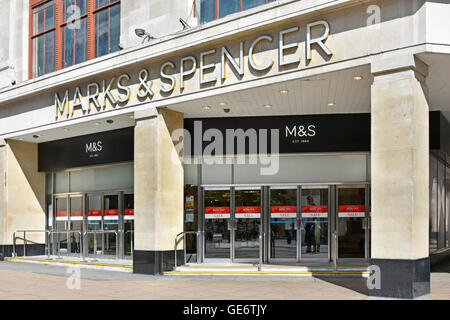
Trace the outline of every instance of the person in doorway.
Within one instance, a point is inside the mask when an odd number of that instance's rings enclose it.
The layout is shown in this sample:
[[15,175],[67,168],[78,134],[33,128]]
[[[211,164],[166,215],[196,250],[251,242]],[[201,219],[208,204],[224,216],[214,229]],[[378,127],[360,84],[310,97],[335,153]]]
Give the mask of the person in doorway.
[[[305,237],[306,249],[306,253],[311,253],[313,250],[313,243],[314,227],[314,223],[308,222],[306,222],[305,225]],[[307,196],[307,204],[308,206],[312,206],[315,205],[314,202],[313,198],[311,196]]]
[[320,253],[321,231],[321,225],[319,219],[316,219],[315,223],[314,224],[314,245],[315,251],[316,253]]

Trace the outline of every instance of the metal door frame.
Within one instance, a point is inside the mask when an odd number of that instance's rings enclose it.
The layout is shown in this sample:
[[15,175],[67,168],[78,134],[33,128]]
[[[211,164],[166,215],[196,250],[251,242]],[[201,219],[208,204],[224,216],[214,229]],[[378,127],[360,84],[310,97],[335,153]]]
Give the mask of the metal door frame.
[[[99,221],[100,223],[100,230],[103,230],[103,222],[104,208],[104,204],[103,193],[101,192],[89,192],[85,193],[85,197],[86,219],[86,231],[88,231],[89,218],[88,213],[89,205],[88,200],[90,196],[100,196],[100,201],[101,219],[99,220],[91,220],[94,221]],[[103,246],[103,234],[101,240],[101,241],[97,241],[97,236],[98,235],[94,234],[95,239],[94,237],[96,244],[97,242],[97,248],[100,247],[101,248],[102,256],[104,251]],[[89,246],[87,245],[87,241],[89,237],[88,237],[84,239],[85,243],[83,244],[86,249],[86,256],[90,257],[89,256]],[[97,256],[95,253],[93,257]],[[99,247],[99,242],[100,242],[100,246]],[[96,249],[95,247],[94,250]]]
[[339,188],[346,187],[344,188],[364,189],[364,197],[365,213],[365,217],[359,219],[363,219],[364,237],[364,256],[360,258],[340,258],[343,259],[361,259],[368,260],[370,256],[370,240],[369,238],[370,234],[369,230],[371,227],[370,223],[369,210],[369,203],[370,199],[369,196],[370,188],[370,184],[358,183],[351,184],[336,185],[335,188],[335,230],[334,228],[336,234],[334,247],[335,249],[335,256],[336,262],[339,258],[339,240],[338,236],[339,228],[339,216],[338,212],[339,202]]
[[[126,194],[127,195],[132,195],[134,199],[134,191],[132,190],[131,190],[120,191],[121,195],[121,199],[122,211],[119,211],[119,215],[120,215],[119,219],[121,219],[122,231],[120,234],[119,244],[121,248],[119,255],[121,259],[126,259],[124,258],[130,259],[129,256],[125,256],[125,210],[124,203]],[[132,235],[133,239],[133,247],[134,245],[134,233],[135,227],[134,220],[135,222],[135,217],[133,214],[133,219],[129,219],[134,222],[133,223],[133,231]],[[133,201],[133,210],[135,206],[134,204],[134,200]],[[133,248],[131,248],[133,253],[134,252]]]
[[[301,218],[299,208],[301,208],[300,204],[301,194],[301,186],[266,186],[267,191],[265,195],[266,196],[267,212],[266,219],[267,230],[266,232],[267,236],[267,240],[264,244],[266,248],[265,253],[267,250],[266,256],[264,260],[269,262],[274,261],[276,262],[279,259],[286,259],[292,260],[296,262],[300,262],[301,254],[301,232],[300,228],[301,224]],[[272,228],[271,219],[271,190],[296,190],[296,214],[294,226],[294,229],[296,233],[296,255],[294,259],[288,258],[276,258],[272,257],[270,253],[271,238],[271,226]]]
[[[299,223],[300,225],[298,234],[299,234],[297,242],[299,247],[298,259],[297,262],[302,262],[305,258],[303,257],[301,252],[302,248],[302,239],[305,225],[303,216],[302,215],[302,210],[303,204],[301,200],[303,192],[303,190],[318,189],[327,189],[328,213],[328,218],[327,237],[328,241],[327,245],[328,249],[327,258],[323,260],[328,262],[333,260],[334,249],[333,248],[333,234],[332,229],[335,224],[335,219],[334,211],[335,205],[333,195],[333,190],[335,187],[335,185],[328,184],[324,184],[316,183],[318,184],[299,185],[298,198],[298,205]],[[308,259],[306,257],[306,262]]]
[[[123,256],[123,236],[122,238],[123,230],[123,191],[110,191],[102,192],[102,219],[101,230],[106,230],[104,229],[105,217],[105,200],[106,196],[117,196],[118,200],[118,216],[117,233],[119,248],[115,249],[119,251],[119,256],[122,260]],[[105,255],[105,233],[102,233],[102,255],[104,258],[112,255]],[[114,221],[113,219],[108,221]]]
[[[62,220],[58,221],[57,218],[57,205],[58,199],[64,199],[66,200],[66,204],[67,220],[64,221],[68,224],[66,226],[66,230],[62,231],[67,231],[66,235],[67,241],[67,253],[63,255],[68,256],[70,252],[69,239],[69,234],[70,222],[69,217],[70,219],[69,212],[69,197],[66,193],[62,195],[53,195],[54,206],[53,207],[53,224],[52,231],[60,231],[58,228],[58,222],[61,222]],[[58,248],[58,254],[61,255],[60,250],[60,235],[58,232],[56,235],[56,240],[55,238],[51,239],[52,245],[53,245],[53,249],[52,251],[55,256]]]
[[[71,201],[69,201],[73,198],[81,198],[82,203],[81,205],[82,215],[83,213],[82,218],[81,223],[82,221],[83,230],[79,230],[82,234],[85,229],[85,194],[81,193],[72,193],[65,196],[68,198],[68,231],[73,231],[71,225]],[[68,234],[68,256],[79,256],[79,253],[72,253],[72,242],[70,234]],[[82,241],[82,236],[80,239],[80,248],[83,246]]]
[[206,226],[205,207],[205,191],[230,191],[230,198],[229,202],[230,210],[230,218],[228,218],[228,229],[230,232],[230,252],[228,258],[216,258],[219,259],[228,259],[232,262],[234,262],[234,227],[233,229],[234,221],[233,222],[234,213],[233,215],[234,209],[233,203],[234,195],[234,187],[204,187],[200,186],[199,199],[199,205],[198,203],[200,217],[198,225],[198,230],[200,233],[200,240],[197,241],[201,243],[201,245],[197,247],[197,254],[200,254],[201,258],[199,261],[204,262],[208,259],[215,259],[213,258],[206,258],[206,235],[205,230]]
[[[267,220],[267,214],[264,213],[268,212],[264,203],[265,186],[256,187],[254,186],[243,186],[230,187],[232,188],[231,199],[233,200],[231,201],[232,205],[230,209],[231,217],[233,220],[232,228],[233,228],[231,236],[233,237],[232,244],[232,257],[231,262],[237,262],[242,261],[248,258],[236,258],[235,255],[236,248],[235,247],[235,235],[237,227],[237,219],[235,216],[235,210],[236,206],[235,197],[235,192],[237,191],[246,190],[259,191],[260,195],[260,217],[259,238],[262,237],[265,232],[266,227],[265,220]],[[265,255],[264,250],[266,240],[269,237],[266,237],[265,241],[260,241],[260,243],[263,247],[263,261]]]

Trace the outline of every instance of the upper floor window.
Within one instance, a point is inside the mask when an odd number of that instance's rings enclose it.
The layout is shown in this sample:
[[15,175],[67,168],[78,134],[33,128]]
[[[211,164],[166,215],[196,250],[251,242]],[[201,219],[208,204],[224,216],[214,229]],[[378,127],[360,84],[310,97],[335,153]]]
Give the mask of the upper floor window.
[[120,36],[120,1],[114,0],[96,0],[95,23],[95,56],[97,57],[119,50]]
[[88,34],[87,25],[88,27],[88,11],[87,0],[63,0],[63,14],[61,26],[62,32],[62,69],[87,60]]
[[200,23],[203,23],[217,19],[233,13],[238,12],[252,8],[257,6],[275,1],[276,0],[197,0],[200,1]]
[[118,50],[120,39],[120,0],[30,0],[32,11],[31,23],[32,33],[30,40],[30,77],[35,77],[89,60]]
[[33,8],[32,14],[33,18],[32,31],[32,36],[33,66],[33,76],[39,76],[55,70],[55,0],[53,0]]

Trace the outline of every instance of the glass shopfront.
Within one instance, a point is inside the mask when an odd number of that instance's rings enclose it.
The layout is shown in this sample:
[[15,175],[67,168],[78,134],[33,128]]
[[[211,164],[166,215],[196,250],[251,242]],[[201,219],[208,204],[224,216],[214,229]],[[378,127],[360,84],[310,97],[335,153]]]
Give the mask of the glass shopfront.
[[204,225],[199,228],[200,234],[204,234],[204,259],[227,259],[231,261],[257,263],[261,253],[265,262],[296,262],[327,263],[336,260],[354,258],[362,261],[370,258],[370,214],[369,183],[359,184],[281,185],[253,187],[233,186],[219,188],[210,186],[200,187],[204,195],[203,211]]
[[133,256],[134,224],[134,133],[133,127],[95,134],[48,142],[39,144],[39,171],[46,172],[48,219],[47,230],[51,231],[51,241],[50,245],[52,254],[119,259]]
[[[216,140],[213,147],[204,142],[202,156],[191,146],[185,144],[185,170],[186,196],[197,203],[196,224],[186,222],[186,230],[199,231],[200,239],[195,245],[199,261],[219,258],[239,262],[257,263],[261,259],[266,262],[295,262],[327,263],[340,259],[354,258],[364,260],[370,257],[370,217],[369,213],[370,163],[370,116],[365,114],[345,115],[192,119],[185,119],[185,128],[193,135],[196,128],[222,135],[223,149]],[[268,138],[272,130],[277,130],[278,141]],[[216,154],[206,155],[206,150],[219,150]],[[189,207],[185,205],[185,217],[190,216]],[[238,144],[231,155],[231,142]],[[226,141],[234,131],[234,140]],[[269,153],[275,145],[276,155]],[[348,139],[349,136],[359,136],[356,140]],[[226,150],[226,154],[220,154],[221,150]],[[264,131],[267,135],[257,136]]]
[[[370,183],[363,180],[370,176],[370,154],[325,154],[323,155],[292,155],[280,156],[280,166],[278,174],[264,178],[257,174],[253,175],[250,169],[244,170],[245,164],[238,164],[235,158],[231,164],[218,165],[212,164],[185,165],[185,179],[189,184],[186,188],[186,203],[185,207],[186,231],[200,231],[200,241],[190,241],[188,247],[191,253],[199,256],[199,261],[208,261],[212,259],[225,259],[229,261],[257,263],[261,254],[265,262],[320,263],[329,263],[335,260],[354,258],[363,261],[370,257]],[[330,181],[343,180],[347,171],[347,181],[337,182],[325,182],[328,176]],[[302,170],[294,170],[299,163],[303,164]],[[248,184],[229,182],[245,180]],[[321,169],[332,166],[335,170]],[[363,181],[357,184],[352,181]]]
[[[134,224],[133,163],[108,166],[104,166],[73,171],[58,172],[49,175],[55,185],[55,191],[53,195],[54,207],[54,217],[55,225],[49,224],[48,229],[53,232],[52,250],[54,254],[80,256],[82,247],[86,248],[85,252],[87,257],[122,258],[131,257],[133,252]],[[83,186],[78,185],[76,191],[72,193],[72,186],[67,187],[68,193],[58,193],[61,189],[56,188],[56,180],[62,176],[67,175],[67,182],[77,179],[77,175],[85,175],[85,170],[100,177],[102,172],[108,172],[110,190],[97,190],[91,185],[86,185],[87,192],[77,191]],[[128,185],[121,179],[128,175]]]

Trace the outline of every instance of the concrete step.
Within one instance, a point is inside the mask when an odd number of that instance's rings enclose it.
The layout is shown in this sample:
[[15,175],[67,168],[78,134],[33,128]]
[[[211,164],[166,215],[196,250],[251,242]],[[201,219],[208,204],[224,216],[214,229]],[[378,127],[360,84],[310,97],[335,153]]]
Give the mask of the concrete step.
[[262,266],[261,270],[258,270],[258,266],[247,265],[231,266],[218,265],[214,266],[190,265],[176,267],[176,271],[165,272],[164,274],[177,275],[252,275],[294,275],[303,276],[326,275],[348,275],[366,277],[368,276],[368,270],[367,266],[340,266],[335,268],[330,266],[286,266],[282,265],[276,266],[272,265]]
[[5,257],[5,261],[13,263],[30,263],[50,265],[61,266],[76,266],[82,268],[94,269],[108,271],[115,271],[131,273],[133,272],[133,266],[130,264],[120,264],[113,260],[89,260],[83,261],[82,259],[78,259],[50,258],[50,259],[30,257]]

